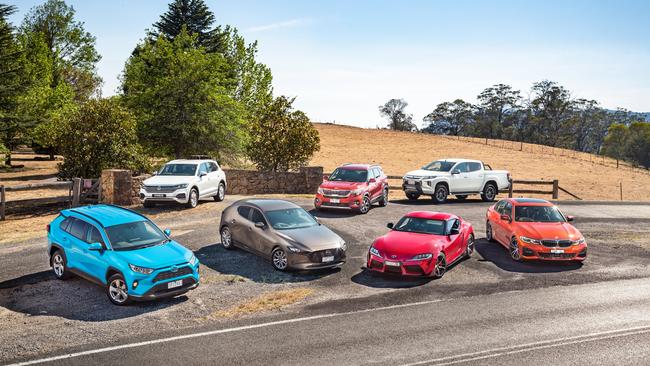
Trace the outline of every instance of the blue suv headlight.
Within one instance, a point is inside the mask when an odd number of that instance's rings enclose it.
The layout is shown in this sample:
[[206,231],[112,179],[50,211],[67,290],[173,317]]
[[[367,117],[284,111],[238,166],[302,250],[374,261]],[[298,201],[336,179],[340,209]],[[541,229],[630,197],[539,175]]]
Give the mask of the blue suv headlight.
[[150,268],[147,268],[138,266],[131,264],[129,264],[130,269],[134,272],[147,275],[152,273],[154,270]]

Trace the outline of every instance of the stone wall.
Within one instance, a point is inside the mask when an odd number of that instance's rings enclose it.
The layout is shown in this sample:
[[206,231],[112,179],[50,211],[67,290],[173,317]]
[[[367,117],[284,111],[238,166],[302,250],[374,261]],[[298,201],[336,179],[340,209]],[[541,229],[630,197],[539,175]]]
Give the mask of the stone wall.
[[228,181],[227,194],[251,195],[258,194],[315,194],[323,179],[323,167],[305,167],[296,172],[264,172],[252,170],[230,169],[224,169]]
[[111,169],[103,170],[101,174],[101,200],[103,203],[107,203],[119,205],[130,205],[133,203],[132,194],[133,185],[132,174],[130,170]]

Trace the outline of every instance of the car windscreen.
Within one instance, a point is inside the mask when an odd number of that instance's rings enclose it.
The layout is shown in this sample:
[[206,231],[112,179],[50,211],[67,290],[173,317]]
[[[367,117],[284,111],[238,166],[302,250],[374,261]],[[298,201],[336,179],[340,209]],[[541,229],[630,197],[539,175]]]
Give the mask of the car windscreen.
[[195,175],[197,164],[166,164],[157,175],[176,176],[191,176]]
[[318,225],[317,221],[307,212],[301,208],[290,208],[292,209],[287,209],[267,211],[265,213],[272,227],[277,230],[286,230],[304,228]]
[[361,170],[345,169],[337,168],[329,177],[330,182],[331,181],[358,182],[366,182],[368,175],[368,170]]
[[446,161],[440,160],[442,161],[435,161],[426,165],[426,166],[422,167],[423,170],[434,171],[447,172],[451,170],[451,169],[455,164],[455,162]]
[[437,235],[445,235],[445,221],[441,220],[436,220],[406,216],[401,219],[398,223],[394,225],[393,230],[399,231],[421,233]]
[[116,250],[129,250],[141,248],[165,243],[167,241],[167,237],[153,224],[147,221],[139,221],[107,227],[105,229],[107,235],[113,249]]
[[522,222],[564,222],[566,221],[564,217],[558,209],[554,206],[515,206],[514,212],[515,216],[515,221]]

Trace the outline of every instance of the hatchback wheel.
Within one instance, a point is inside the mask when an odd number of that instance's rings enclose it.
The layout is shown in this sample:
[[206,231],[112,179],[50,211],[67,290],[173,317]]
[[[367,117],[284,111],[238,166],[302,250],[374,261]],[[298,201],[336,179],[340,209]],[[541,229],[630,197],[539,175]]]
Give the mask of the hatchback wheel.
[[220,202],[224,200],[225,196],[225,186],[223,182],[221,182],[218,187],[217,193],[214,197],[214,200],[218,202]]
[[517,239],[513,237],[509,246],[509,251],[512,259],[516,261],[520,261],[521,259],[521,254]]
[[224,226],[221,230],[221,242],[224,248],[224,249],[229,250],[233,249],[233,244],[232,235],[228,227]]
[[195,208],[198,204],[199,198],[198,191],[196,188],[192,188],[190,192],[188,201],[187,206],[190,208]]
[[119,306],[128,304],[131,300],[128,294],[128,288],[126,282],[121,274],[114,274],[109,278],[107,288],[107,294],[110,301],[114,304]]
[[61,250],[57,250],[51,258],[51,264],[54,274],[57,279],[64,280],[71,277],[66,268],[66,260],[65,256]]
[[473,253],[475,249],[475,239],[473,234],[470,234],[470,235],[467,241],[467,244],[465,256],[468,258],[470,258]]
[[284,271],[286,271],[288,266],[288,259],[286,254],[284,250],[278,247],[279,248],[274,249],[272,253],[272,263],[273,267],[277,270]]
[[370,200],[368,196],[364,196],[358,210],[361,214],[366,214],[370,209],[371,204]]
[[440,254],[436,261],[436,263],[433,271],[432,274],[434,278],[438,279],[443,277],[446,271],[447,267],[446,260],[444,254]]

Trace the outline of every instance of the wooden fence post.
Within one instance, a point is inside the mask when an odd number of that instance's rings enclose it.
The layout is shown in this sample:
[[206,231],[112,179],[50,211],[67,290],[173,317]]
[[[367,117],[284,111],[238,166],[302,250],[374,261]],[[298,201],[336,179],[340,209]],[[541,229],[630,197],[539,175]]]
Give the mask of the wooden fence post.
[[559,195],[559,182],[556,178],[554,181],[553,179],[553,185],[552,198],[554,199],[558,199]]
[[620,182],[620,199],[622,202],[623,198],[623,193],[622,182]]
[[5,220],[5,200],[6,202],[5,195],[5,187],[6,186],[2,185],[0,187],[0,220],[3,221]]
[[81,184],[82,180],[79,178],[73,178],[72,195],[72,204],[71,202],[72,207],[76,207],[80,205]]
[[509,181],[510,185],[509,186],[509,190],[508,197],[511,198],[513,197],[513,181],[511,178]]

